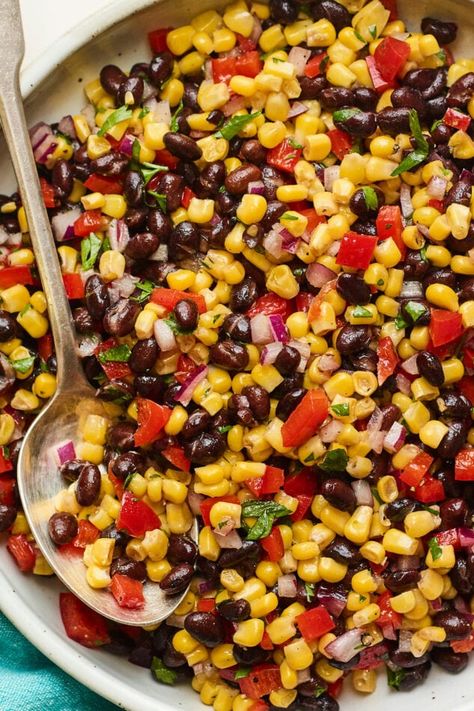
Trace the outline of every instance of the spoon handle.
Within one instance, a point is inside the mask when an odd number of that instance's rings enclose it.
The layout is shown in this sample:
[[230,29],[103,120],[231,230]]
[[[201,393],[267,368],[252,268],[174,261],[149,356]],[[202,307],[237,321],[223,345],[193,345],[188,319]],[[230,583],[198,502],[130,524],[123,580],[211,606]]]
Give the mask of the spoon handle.
[[24,41],[19,0],[0,0],[0,25],[2,34],[0,46],[0,119],[18,183],[29,226],[29,232],[36,259],[36,263],[46,298],[58,365],[58,390],[62,391],[75,389],[85,381],[76,348],[72,315],[62,282],[62,276],[57,253],[47,213],[44,204],[24,113],[19,83],[19,72],[24,54]]

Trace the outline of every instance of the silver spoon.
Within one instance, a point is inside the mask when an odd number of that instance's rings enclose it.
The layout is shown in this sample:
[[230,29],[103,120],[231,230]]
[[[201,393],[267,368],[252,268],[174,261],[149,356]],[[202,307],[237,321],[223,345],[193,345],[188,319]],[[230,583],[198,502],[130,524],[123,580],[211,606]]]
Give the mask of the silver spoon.
[[[47,524],[50,517],[55,511],[53,503],[54,496],[66,486],[50,454],[64,440],[78,440],[79,423],[88,413],[103,413],[103,406],[84,375],[76,348],[73,320],[62,282],[60,266],[46,210],[44,206],[24,113],[19,84],[19,72],[24,54],[24,39],[18,0],[0,0],[0,25],[2,29],[0,48],[0,119],[13,164],[28,222],[31,241],[35,252],[37,266],[48,305],[48,312],[57,356],[57,391],[36,419],[26,434],[19,456],[17,476],[20,496],[30,528],[42,553],[60,580],[87,605],[111,620],[137,626],[156,624],[171,615],[187,592],[171,597],[165,596],[157,583],[147,582],[144,587],[145,605],[141,610],[121,609],[108,591],[91,589],[86,580],[84,563],[77,557],[67,557],[59,552],[49,537]],[[195,540],[197,536],[197,523],[195,519],[190,534]]]

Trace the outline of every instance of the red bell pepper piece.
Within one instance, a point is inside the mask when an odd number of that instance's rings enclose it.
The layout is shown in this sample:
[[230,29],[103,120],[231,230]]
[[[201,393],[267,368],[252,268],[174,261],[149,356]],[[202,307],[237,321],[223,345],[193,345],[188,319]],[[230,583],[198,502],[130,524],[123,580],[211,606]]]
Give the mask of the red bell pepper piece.
[[61,593],[59,597],[60,611],[62,620],[67,636],[71,639],[88,648],[95,648],[110,643],[110,637],[106,620],[96,612],[88,607],[71,593]]
[[400,475],[400,478],[407,486],[414,487],[418,486],[427,473],[433,461],[432,457],[424,451],[420,451],[408,465],[403,470]]
[[414,489],[414,496],[420,503],[429,504],[443,501],[446,497],[442,482],[427,475],[422,482]]
[[466,653],[471,652],[474,648],[474,632],[471,632],[470,636],[467,639],[455,641],[451,641],[450,645],[454,652],[459,653]]
[[113,485],[116,497],[121,500],[123,496],[124,490],[124,481],[115,476],[109,467],[108,473],[108,477]]
[[263,495],[277,493],[283,485],[285,476],[284,475],[284,470],[280,468],[269,466],[267,464],[263,478],[262,493]]
[[379,385],[382,385],[394,372],[398,364],[399,359],[392,341],[390,337],[384,337],[378,341],[377,350],[377,356],[378,360],[377,365],[377,376]]
[[390,16],[389,21],[392,22],[397,20],[398,18],[398,13],[397,0],[381,0],[382,5],[388,10],[390,11]]
[[467,131],[471,123],[471,117],[457,110],[452,108],[448,108],[442,120],[444,124],[462,131]]
[[160,28],[152,31],[148,33],[148,39],[152,53],[155,55],[167,50],[168,48],[166,39],[169,32],[173,29],[171,26],[167,28]]
[[327,136],[330,138],[331,144],[331,149],[338,159],[343,160],[344,156],[351,152],[353,144],[353,139],[348,133],[340,129],[336,128],[327,132]]
[[[458,388],[459,392],[466,396],[472,405],[474,406],[474,376],[464,376],[458,384]],[[466,367],[466,358],[464,358],[464,363]]]
[[250,50],[241,55],[237,56],[235,59],[235,66],[236,74],[252,78],[257,76],[263,68],[263,62],[261,61],[259,52],[255,50]]
[[313,497],[304,494],[300,494],[295,497],[298,501],[298,505],[295,511],[291,515],[290,517],[293,522],[299,521],[305,518],[306,514],[310,507],[312,502]]
[[434,199],[434,198],[429,200],[428,204],[430,207],[434,207],[436,209],[440,212],[444,212],[444,201],[442,200]]
[[186,186],[183,191],[181,199],[181,204],[183,208],[188,209],[190,203],[193,198],[197,197],[195,193],[187,186]]
[[156,165],[162,165],[167,167],[171,170],[175,170],[177,167],[180,160],[166,149],[160,149],[155,152],[155,158],[154,160]]
[[308,312],[308,320],[310,324],[320,316],[320,310],[321,304],[324,300],[327,294],[336,289],[337,280],[333,279],[325,284],[320,290],[318,294],[312,299]]
[[69,300],[82,299],[84,296],[85,291],[83,282],[79,273],[76,272],[72,273],[64,273],[62,276],[66,294]]
[[289,495],[295,497],[302,495],[313,497],[317,490],[317,480],[313,471],[309,468],[303,468],[300,472],[286,479],[283,485],[284,492]]
[[267,154],[267,163],[281,171],[293,174],[296,165],[301,158],[302,154],[302,148],[295,148],[291,143],[289,139],[285,139],[284,141],[274,148],[269,150]]
[[253,667],[247,677],[237,680],[240,687],[241,693],[252,699],[257,700],[274,690],[282,687],[279,665],[273,664],[261,664]]
[[[99,361],[102,368],[109,380],[113,380],[126,377],[132,374],[130,368],[126,362],[101,362]],[[98,345],[95,351],[95,355],[99,356],[100,353],[105,352],[118,345],[115,338],[110,338]]]
[[73,227],[74,229],[74,235],[77,237],[84,237],[93,232],[100,231],[104,225],[104,219],[100,210],[87,210],[80,215],[80,216],[74,223]]
[[377,92],[377,93],[381,94],[395,86],[395,82],[391,81],[386,81],[376,66],[376,62],[374,57],[369,55],[365,59],[374,88]]
[[343,676],[336,681],[331,683],[327,687],[327,691],[328,695],[334,699],[338,699],[342,692],[343,688]]
[[36,552],[32,544],[24,534],[17,534],[13,535],[10,535],[7,541],[7,548],[10,554],[13,556],[18,567],[23,572],[31,572],[35,566],[36,558]]
[[203,296],[201,295],[169,288],[155,288],[151,295],[151,301],[164,307],[171,312],[178,302],[183,299],[191,300],[195,302],[201,315],[207,311],[206,303]]
[[33,276],[31,267],[24,265],[12,266],[4,268],[0,270],[0,289],[6,289],[17,284],[30,285],[37,283]]
[[459,534],[457,528],[453,528],[435,534],[434,536],[439,546],[448,545],[452,545],[456,549],[460,548]]
[[73,541],[73,546],[80,548],[84,548],[88,545],[96,541],[100,534],[99,529],[87,520],[83,519],[78,521],[78,532],[76,536]]
[[[295,210],[305,217],[308,221],[307,227],[305,232],[310,235],[318,225],[327,222],[326,218],[317,214],[315,208],[306,208],[306,207]],[[292,205],[290,209],[296,209]]]
[[148,531],[161,528],[161,522],[159,518],[151,508],[143,501],[136,499],[134,495],[129,491],[125,491],[121,501],[121,510],[116,523],[117,530],[124,530],[134,537],[142,537]]
[[143,607],[145,603],[143,592],[143,583],[128,576],[120,574],[114,574],[110,586],[110,590],[115,599],[120,607],[130,609],[139,609]]
[[376,622],[379,627],[383,627],[390,624],[395,630],[401,628],[402,619],[402,615],[393,610],[390,604],[390,599],[392,595],[388,590],[379,596],[377,603],[380,609],[380,616]]
[[228,496],[208,498],[200,503],[200,510],[205,526],[211,526],[210,516],[210,512],[213,506],[218,502],[222,501],[230,503],[239,504],[239,499],[234,495],[230,495]]
[[307,292],[299,292],[295,299],[295,305],[297,311],[302,311],[308,314],[313,299],[313,295]]
[[277,562],[284,556],[284,544],[280,530],[278,527],[274,527],[269,535],[260,541],[262,547],[266,552],[270,561]]
[[232,77],[238,73],[236,70],[236,61],[235,57],[226,57],[213,59],[211,61],[213,83],[228,83]]
[[197,365],[191,358],[184,354],[180,354],[177,365],[177,369],[174,375],[175,379],[180,383],[183,384],[187,379],[198,367]]
[[151,400],[143,398],[137,398],[138,422],[138,428],[135,432],[134,439],[136,446],[147,446],[157,439],[166,424],[171,416],[172,410],[166,406],[160,405]]
[[374,58],[376,66],[383,78],[389,82],[393,81],[403,68],[410,55],[410,47],[408,43],[390,36],[384,38],[377,47],[374,54]]
[[[265,629],[262,640],[260,644],[260,647],[268,651],[274,649],[274,646],[269,636],[267,631]],[[267,618],[269,617],[268,615]]]
[[281,315],[285,321],[292,312],[291,303],[287,300],[274,293],[267,293],[257,299],[246,314],[250,318],[258,314],[273,315]]
[[178,470],[188,472],[190,471],[191,463],[189,459],[184,455],[184,450],[181,446],[177,445],[171,445],[162,450],[162,455]]
[[249,711],[266,711],[270,708],[268,704],[261,699],[255,701],[250,708]]
[[344,235],[337,257],[337,264],[348,267],[358,269],[367,269],[372,259],[375,248],[377,244],[377,237],[369,235],[360,234],[350,231]]
[[46,208],[56,208],[56,196],[54,188],[44,177],[40,177],[40,181],[41,191],[44,203]]
[[313,78],[323,73],[321,68],[321,64],[326,61],[328,55],[326,51],[314,56],[307,63],[304,72],[305,77]]
[[12,506],[15,502],[15,494],[16,482],[14,478],[9,476],[0,476],[0,504],[7,506]]
[[398,206],[384,206],[380,208],[376,221],[376,228],[379,242],[391,237],[399,249],[403,259],[406,254],[406,246],[403,241],[402,237],[403,227],[401,211]]
[[93,172],[84,183],[85,187],[92,192],[99,192],[103,194],[121,194],[123,191],[123,184],[121,180],[116,177],[101,175]]
[[474,481],[474,449],[461,449],[455,457],[455,481]]
[[463,331],[461,314],[441,309],[431,309],[431,318],[429,330],[432,342],[435,347],[441,346],[449,343],[455,340],[461,336]]
[[216,609],[216,605],[215,598],[203,598],[198,600],[197,605],[197,611],[204,612],[212,612]]
[[49,357],[53,354],[53,339],[51,333],[47,333],[38,340],[38,352],[40,356],[43,361],[47,361]]
[[283,425],[281,430],[283,445],[286,447],[297,447],[304,443],[316,432],[318,428],[326,418],[328,413],[328,399],[323,389],[312,389],[307,392],[301,401]]
[[4,447],[0,447],[0,474],[5,474],[3,473],[11,471],[13,470],[13,466],[11,462],[5,455]]
[[296,623],[305,641],[309,643],[321,637],[335,628],[335,624],[331,616],[324,606],[317,606],[306,611],[296,617]]
[[370,670],[378,668],[384,664],[384,660],[389,650],[386,644],[383,642],[372,647],[369,647],[361,651],[361,657],[359,663],[353,668],[358,669]]

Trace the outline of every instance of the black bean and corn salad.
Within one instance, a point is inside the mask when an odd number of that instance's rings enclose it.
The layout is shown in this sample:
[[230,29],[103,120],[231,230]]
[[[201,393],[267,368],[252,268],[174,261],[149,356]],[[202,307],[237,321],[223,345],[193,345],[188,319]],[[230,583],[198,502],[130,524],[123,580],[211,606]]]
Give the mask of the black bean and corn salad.
[[[55,452],[65,483],[49,525],[51,538],[66,556],[81,555],[89,585],[115,597],[117,605],[137,610],[144,604],[143,589],[153,581],[171,596],[190,588],[175,613],[157,629],[137,630],[106,622],[69,594],[60,595],[61,614],[69,637],[87,646],[103,646],[151,670],[158,681],[171,684],[187,676],[203,702],[218,711],[334,711],[345,679],[362,695],[375,690],[378,669],[384,669],[392,689],[409,690],[426,680],[433,663],[454,674],[463,670],[474,647],[474,428],[471,423],[474,393],[474,59],[454,59],[448,46],[456,39],[456,24],[425,17],[418,32],[397,18],[396,0],[250,3],[238,0],[222,12],[206,11],[183,26],[149,32],[153,58],[125,71],[109,64],[85,88],[88,104],[81,113],[31,128],[31,140],[55,237],[86,375],[107,405],[107,417],[89,416],[83,424],[81,444],[63,443]],[[16,496],[15,465],[23,434],[43,403],[54,394],[56,365],[43,292],[37,278],[24,210],[17,194],[0,199],[0,389],[0,530],[20,570],[41,575],[52,573],[36,547]],[[194,516],[201,526],[197,543],[188,536]]]

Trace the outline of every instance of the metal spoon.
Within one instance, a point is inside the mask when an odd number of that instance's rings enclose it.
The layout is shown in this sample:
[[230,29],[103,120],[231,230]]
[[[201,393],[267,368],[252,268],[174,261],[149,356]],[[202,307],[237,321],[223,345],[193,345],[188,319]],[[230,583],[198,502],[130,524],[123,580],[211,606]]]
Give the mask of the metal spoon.
[[[171,597],[165,596],[157,583],[147,582],[144,587],[145,605],[141,610],[121,609],[109,592],[91,589],[86,580],[84,563],[77,557],[68,557],[59,552],[49,537],[47,523],[54,511],[53,498],[65,485],[50,455],[63,440],[78,440],[80,423],[87,414],[104,412],[102,404],[85,378],[76,349],[73,320],[62,282],[62,277],[55,245],[43,200],[26,124],[19,84],[19,72],[24,54],[24,40],[18,0],[0,0],[0,25],[2,29],[0,48],[0,119],[13,164],[28,221],[31,240],[35,253],[37,266],[48,305],[48,312],[55,344],[57,361],[57,391],[27,432],[19,455],[17,476],[20,496],[31,530],[42,553],[56,574],[67,587],[87,605],[111,620],[137,626],[156,624],[172,614],[187,592]],[[190,535],[197,538],[197,524],[195,520]]]

